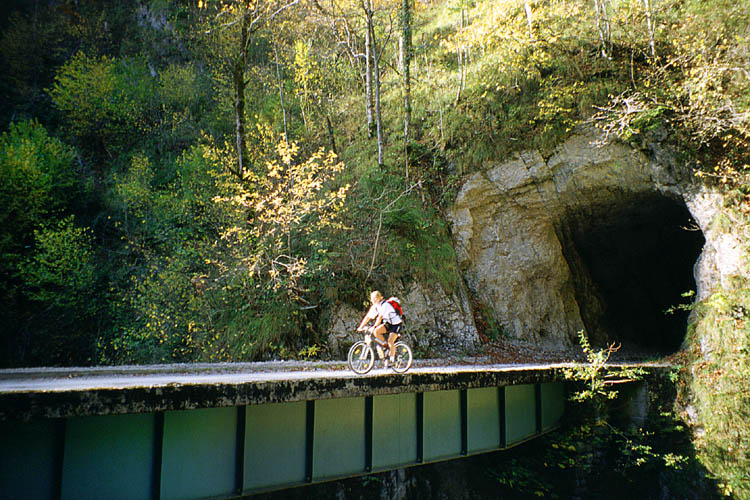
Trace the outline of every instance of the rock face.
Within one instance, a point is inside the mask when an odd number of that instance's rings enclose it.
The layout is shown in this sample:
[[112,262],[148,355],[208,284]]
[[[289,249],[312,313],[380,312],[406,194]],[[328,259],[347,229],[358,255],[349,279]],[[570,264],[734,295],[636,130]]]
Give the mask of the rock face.
[[[524,152],[503,163],[491,165],[466,180],[449,215],[455,241],[458,262],[469,289],[489,309],[507,337],[531,341],[547,347],[566,347],[577,343],[577,332],[584,329],[595,342],[632,340],[641,345],[653,334],[658,341],[654,349],[676,349],[684,336],[684,316],[679,322],[680,340],[664,340],[663,310],[680,302],[680,293],[698,286],[698,294],[720,279],[714,246],[732,246],[713,238],[700,258],[704,235],[711,221],[711,207],[720,201],[693,184],[691,174],[675,162],[675,156],[658,145],[647,145],[642,151],[616,141],[601,145],[596,131],[584,131],[566,141],[547,159],[536,151]],[[658,322],[653,332],[642,326]],[[693,266],[698,259],[697,276],[693,278]],[[697,223],[701,230],[687,231]]]
[[[692,289],[700,300],[744,268],[742,238],[720,221],[723,196],[695,182],[690,168],[681,164],[660,136],[638,148],[618,142],[603,143],[597,131],[583,130],[566,141],[548,159],[535,151],[523,152],[504,162],[490,165],[466,179],[448,216],[455,243],[458,266],[469,292],[461,284],[455,293],[417,283],[391,293],[402,298],[408,329],[407,339],[420,354],[444,355],[448,352],[475,350],[479,343],[468,296],[470,292],[508,339],[518,339],[549,349],[567,349],[578,344],[578,332],[585,331],[594,345],[617,341],[637,352],[669,353],[678,350],[684,339],[688,312],[679,309],[675,315],[664,312],[693,299],[681,296]],[[344,357],[346,348],[360,336],[353,332],[365,311],[342,304],[333,310],[328,344],[334,356]]]
[[[404,337],[417,355],[444,356],[448,353],[472,353],[478,349],[479,343],[466,288],[460,282],[456,292],[449,294],[441,286],[429,286],[419,283],[413,283],[404,290],[384,291],[384,293],[394,295],[400,299],[404,313],[405,331]],[[333,357],[341,358],[345,357],[349,346],[354,342],[361,339],[362,335],[355,330],[367,310],[364,306],[359,310],[347,304],[341,304],[332,311],[328,337],[328,348]]]

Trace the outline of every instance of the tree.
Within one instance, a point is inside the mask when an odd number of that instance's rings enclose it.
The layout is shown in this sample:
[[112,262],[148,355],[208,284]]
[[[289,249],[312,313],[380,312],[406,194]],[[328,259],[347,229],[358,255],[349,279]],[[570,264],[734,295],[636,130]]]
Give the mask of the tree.
[[49,92],[55,105],[66,116],[66,128],[77,139],[79,146],[99,154],[103,153],[111,158],[125,151],[153,127],[150,98],[155,92],[156,81],[151,75],[144,60],[137,58],[124,61],[107,56],[97,57],[78,52],[58,71],[53,85]]
[[411,7],[410,0],[402,0],[402,14],[401,23],[402,33],[400,46],[401,48],[401,64],[403,79],[404,107],[404,123],[405,165],[405,174],[407,181],[409,178],[409,137],[412,107],[411,102],[411,96],[410,67],[412,56],[412,34]]
[[[4,207],[0,214],[0,335],[4,349],[0,361],[4,366],[31,363],[64,363],[90,355],[91,351],[75,352],[80,346],[71,340],[88,326],[92,303],[87,303],[81,291],[93,282],[93,267],[90,240],[87,232],[74,226],[70,214],[84,191],[80,172],[71,147],[48,135],[46,129],[36,122],[11,123],[9,131],[0,135],[0,204]],[[78,326],[71,319],[81,312],[81,322]],[[65,335],[71,336],[70,348],[66,348]],[[53,333],[56,339],[46,338]]]
[[649,46],[652,59],[656,57],[655,43],[654,24],[652,4],[652,0],[643,0],[643,3],[646,15],[648,36],[649,38]]
[[246,103],[247,74],[249,66],[248,53],[254,36],[262,27],[271,22],[284,11],[298,4],[300,0],[293,0],[280,4],[264,0],[253,2],[237,0],[225,3],[218,0],[199,0],[199,7],[208,10],[205,33],[209,35],[209,43],[215,47],[225,70],[230,73],[234,97],[233,107],[235,126],[235,144],[237,155],[237,164],[234,173],[240,178],[244,178],[249,168],[248,161]]
[[610,59],[610,40],[611,36],[610,23],[610,19],[608,10],[609,6],[609,0],[594,0],[594,6],[596,17],[596,24],[600,42],[600,55],[606,59]]
[[268,331],[266,322],[254,322],[258,330],[251,335],[257,350],[267,346],[271,339],[279,339],[299,333],[300,326],[293,323],[302,309],[310,305],[310,299],[303,283],[315,275],[326,272],[325,267],[314,264],[325,259],[325,254],[330,250],[327,231],[341,229],[340,213],[350,185],[337,186],[336,177],[345,167],[334,154],[319,150],[303,161],[298,160],[299,145],[281,140],[276,147],[275,157],[268,161],[262,173],[251,173],[253,190],[247,188],[248,183],[237,183],[226,177],[222,195],[213,198],[216,204],[227,216],[220,240],[226,253],[218,266],[217,286],[237,286],[249,302],[244,313],[250,317],[267,315],[261,308],[275,309],[274,304],[282,304],[290,319],[286,324],[273,324],[274,329]]

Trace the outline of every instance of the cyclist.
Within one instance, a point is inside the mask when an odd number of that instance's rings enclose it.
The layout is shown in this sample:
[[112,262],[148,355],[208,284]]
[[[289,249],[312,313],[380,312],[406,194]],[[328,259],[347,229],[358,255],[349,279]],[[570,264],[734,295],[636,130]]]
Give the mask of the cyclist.
[[388,367],[388,361],[393,362],[395,357],[395,342],[399,335],[403,322],[398,312],[392,305],[385,301],[381,292],[376,290],[370,294],[370,300],[372,305],[356,330],[361,331],[366,330],[366,326],[371,320],[375,320],[371,330],[379,341],[386,342],[383,335],[388,334],[387,342],[389,349],[388,357],[385,361],[385,366]]

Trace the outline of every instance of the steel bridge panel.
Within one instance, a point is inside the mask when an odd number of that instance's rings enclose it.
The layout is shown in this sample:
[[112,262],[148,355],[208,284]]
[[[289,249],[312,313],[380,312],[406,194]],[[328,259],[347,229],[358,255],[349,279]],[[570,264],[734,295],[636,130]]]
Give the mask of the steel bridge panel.
[[315,401],[313,462],[312,467],[314,480],[360,473],[365,470],[365,399],[361,397],[353,398],[325,399]]
[[505,388],[506,436],[506,444],[510,445],[532,436],[536,433],[536,395],[535,386],[531,384],[522,385],[508,386]]
[[500,428],[499,398],[498,389],[494,387],[469,389],[467,396],[468,409],[467,413],[468,419],[468,452],[470,453],[500,448],[501,443]]
[[263,488],[303,482],[305,478],[306,440],[306,402],[268,404],[264,405],[249,405],[246,410],[244,485],[245,491]]
[[381,469],[396,466],[417,463],[417,430],[416,393],[403,393],[391,395],[377,396],[373,397],[373,437],[372,464],[374,469]]
[[151,497],[153,475],[154,429],[154,414],[129,414],[119,415],[73,418],[67,420],[62,481],[62,499],[78,500],[107,498],[112,499],[130,499],[139,500]]
[[49,500],[57,497],[58,472],[61,440],[60,422],[55,420],[33,420],[28,422],[3,422],[0,426],[0,498],[7,499]]
[[548,430],[558,425],[564,413],[565,407],[565,389],[564,384],[560,383],[541,383],[542,407],[542,431]]
[[161,474],[161,500],[178,500],[222,496],[227,496],[234,491],[236,478],[237,418],[237,409],[230,407],[166,412],[164,418],[163,454]]
[[460,392],[456,390],[448,390],[444,391],[433,391],[424,393],[424,461],[430,461],[456,457],[460,456],[462,444],[461,435],[461,423]]

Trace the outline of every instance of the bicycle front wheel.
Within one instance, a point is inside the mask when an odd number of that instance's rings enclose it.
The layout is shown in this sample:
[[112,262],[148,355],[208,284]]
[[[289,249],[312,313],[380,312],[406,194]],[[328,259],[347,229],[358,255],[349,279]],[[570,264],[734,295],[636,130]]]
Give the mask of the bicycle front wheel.
[[347,361],[351,370],[358,374],[364,374],[370,371],[374,364],[374,353],[371,347],[363,341],[359,341],[350,348]]
[[395,345],[395,358],[392,367],[395,372],[400,373],[404,373],[411,367],[413,359],[412,352],[409,346],[402,342],[397,342]]

